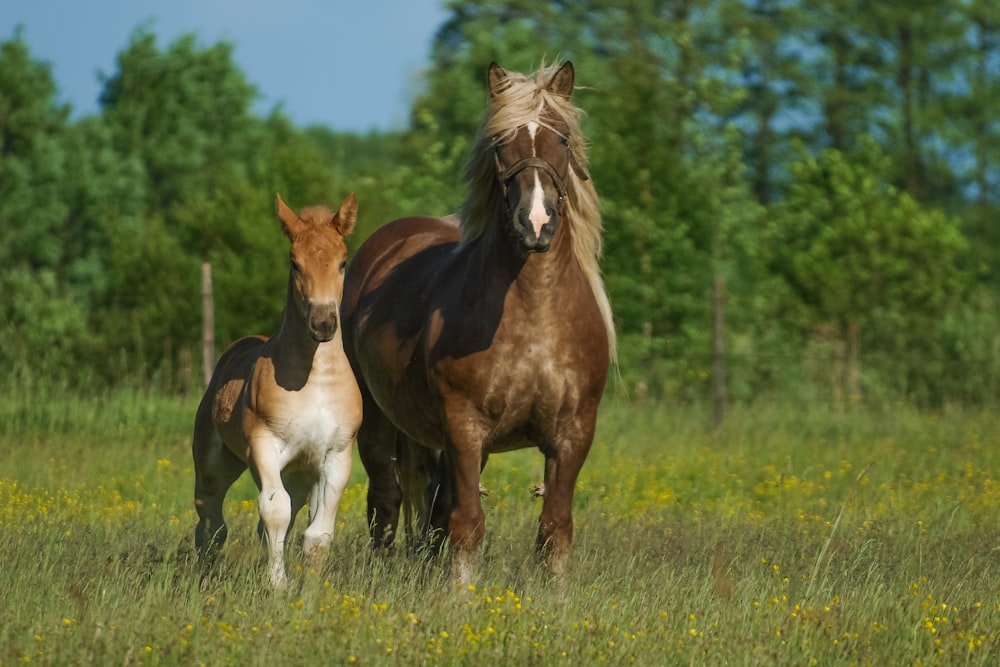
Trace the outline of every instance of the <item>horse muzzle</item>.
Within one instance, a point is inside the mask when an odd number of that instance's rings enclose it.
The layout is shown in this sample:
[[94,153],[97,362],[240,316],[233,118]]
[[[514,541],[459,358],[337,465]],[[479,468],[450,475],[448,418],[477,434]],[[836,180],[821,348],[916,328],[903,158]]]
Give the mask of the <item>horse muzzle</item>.
[[333,338],[338,328],[338,313],[339,307],[336,302],[310,304],[306,316],[307,328],[312,339],[317,342],[327,342]]
[[558,216],[554,209],[547,208],[548,219],[541,224],[537,224],[537,216],[533,219],[530,211],[526,207],[515,211],[512,227],[520,250],[522,254],[541,253],[548,251],[552,243],[558,224]]

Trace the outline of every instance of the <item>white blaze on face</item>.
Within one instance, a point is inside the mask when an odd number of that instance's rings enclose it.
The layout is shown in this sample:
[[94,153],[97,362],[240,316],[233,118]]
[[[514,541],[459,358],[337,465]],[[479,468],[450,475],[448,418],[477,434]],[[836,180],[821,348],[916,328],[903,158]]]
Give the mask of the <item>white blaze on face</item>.
[[[533,170],[534,176],[534,184],[531,199],[531,206],[529,212],[529,219],[533,226],[536,237],[540,236],[542,227],[548,220],[549,216],[545,209],[544,200],[544,193],[540,181],[537,170]],[[536,122],[530,122],[527,126],[528,131],[532,141],[532,157],[536,157],[535,142],[535,138],[540,125]]]

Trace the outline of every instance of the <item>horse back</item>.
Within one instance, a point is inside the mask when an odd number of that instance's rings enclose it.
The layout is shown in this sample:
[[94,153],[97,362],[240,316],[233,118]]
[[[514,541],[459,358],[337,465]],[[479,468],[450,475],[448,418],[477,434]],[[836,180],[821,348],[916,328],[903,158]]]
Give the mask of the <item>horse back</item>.
[[363,296],[379,288],[393,272],[400,272],[402,264],[416,255],[435,248],[452,249],[461,239],[461,233],[456,216],[440,217],[430,217],[417,216],[398,219],[381,227],[369,237],[359,249],[351,262],[347,272],[342,303],[342,315],[345,320],[350,320],[356,316]]

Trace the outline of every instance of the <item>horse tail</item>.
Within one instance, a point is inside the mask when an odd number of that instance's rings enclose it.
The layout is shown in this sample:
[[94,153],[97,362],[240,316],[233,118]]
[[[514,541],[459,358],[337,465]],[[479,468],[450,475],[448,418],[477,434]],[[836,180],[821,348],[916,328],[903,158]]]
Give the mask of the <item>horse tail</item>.
[[433,472],[437,466],[437,453],[412,441],[404,435],[398,434],[396,451],[396,476],[402,492],[400,522],[407,537],[408,544],[415,550],[419,550],[425,546],[430,526],[430,517],[433,500],[429,495],[431,484]]

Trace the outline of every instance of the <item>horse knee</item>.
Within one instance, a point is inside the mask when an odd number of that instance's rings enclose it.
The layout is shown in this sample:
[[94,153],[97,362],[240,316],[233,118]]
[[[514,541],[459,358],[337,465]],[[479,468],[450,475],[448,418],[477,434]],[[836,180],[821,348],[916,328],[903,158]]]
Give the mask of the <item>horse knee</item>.
[[280,546],[274,542],[284,543],[285,534],[292,519],[291,497],[282,487],[275,489],[263,489],[258,496],[258,508],[264,535],[273,548]]

